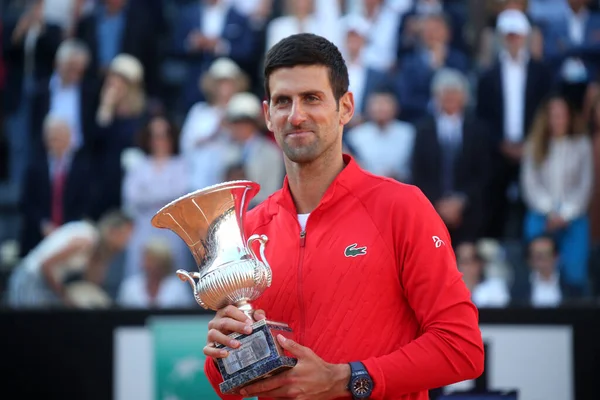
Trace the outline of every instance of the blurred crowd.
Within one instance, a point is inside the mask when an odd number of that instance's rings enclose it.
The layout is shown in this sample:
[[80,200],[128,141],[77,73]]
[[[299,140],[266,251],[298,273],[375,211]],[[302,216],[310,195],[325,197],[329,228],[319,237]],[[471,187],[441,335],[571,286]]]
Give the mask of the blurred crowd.
[[478,307],[534,306],[553,307],[570,302],[589,305],[600,298],[600,1],[592,0],[5,0],[0,3],[0,98],[0,258],[4,304],[10,307],[197,307],[189,287],[175,278],[175,269],[197,269],[189,249],[174,233],[152,227],[149,220],[159,208],[186,193],[224,181],[248,178],[262,185],[253,207],[282,186],[284,174],[282,154],[264,123],[262,63],[266,51],[282,38],[301,31],[323,35],[336,44],[346,59],[356,106],[355,116],[344,132],[344,148],[369,172],[420,187],[448,227],[464,279]]

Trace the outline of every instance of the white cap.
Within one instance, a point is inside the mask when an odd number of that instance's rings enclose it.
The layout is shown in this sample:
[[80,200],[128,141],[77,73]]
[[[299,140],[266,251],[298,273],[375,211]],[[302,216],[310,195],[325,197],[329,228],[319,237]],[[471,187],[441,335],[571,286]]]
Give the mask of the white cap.
[[352,14],[343,18],[342,24],[345,29],[346,34],[352,32],[354,32],[363,37],[368,37],[370,30],[370,23],[363,17],[360,15]]
[[212,63],[207,73],[212,77],[216,79],[234,79],[239,76],[243,72],[240,68],[235,62],[228,58],[219,58]]
[[226,119],[230,120],[249,119],[256,120],[260,117],[262,109],[260,99],[251,93],[243,92],[234,94],[227,104],[226,111]]
[[118,54],[111,62],[109,68],[110,71],[123,76],[128,80],[132,82],[139,82],[143,81],[144,72],[143,67],[139,60],[133,56],[126,54]]
[[515,34],[523,36],[527,36],[530,32],[531,28],[530,24],[525,14],[518,10],[513,9],[509,9],[502,12],[498,15],[497,24],[496,26],[498,31],[499,32],[504,35],[511,34]]

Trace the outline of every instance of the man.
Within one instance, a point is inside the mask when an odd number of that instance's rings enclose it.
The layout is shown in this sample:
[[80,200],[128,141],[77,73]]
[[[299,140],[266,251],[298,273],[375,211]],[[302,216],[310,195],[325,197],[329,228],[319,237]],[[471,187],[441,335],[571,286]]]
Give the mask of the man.
[[384,176],[398,180],[409,184],[411,177],[410,161],[415,138],[415,129],[412,124],[396,119],[396,112],[400,107],[394,94],[382,89],[375,89],[367,99],[367,120],[359,125],[350,129],[346,137],[346,143],[354,154],[358,162],[366,170],[374,174]]
[[527,250],[527,265],[528,274],[517,279],[512,289],[513,305],[544,308],[545,307],[557,307],[571,300],[582,296],[582,290],[565,282],[564,277],[560,272],[560,255],[556,241],[551,235],[543,234],[534,238],[529,242]]
[[432,94],[435,100],[437,110],[434,116],[427,118],[418,126],[412,160],[413,184],[420,188],[435,207],[450,232],[452,241],[455,246],[464,241],[476,241],[482,234],[482,221],[485,215],[483,193],[489,182],[489,166],[490,152],[487,138],[488,130],[480,121],[466,113],[467,96],[470,90],[468,81],[464,75],[457,70],[443,69],[436,74],[432,84]]
[[[283,151],[286,173],[283,188],[249,213],[246,220],[247,233],[260,232],[270,238],[265,254],[273,270],[272,286],[255,303],[254,319],[268,319],[288,323],[294,331],[295,340],[278,337],[279,343],[299,360],[294,368],[246,387],[239,392],[242,397],[312,399],[349,398],[358,394],[355,387],[351,393],[348,388],[352,373],[365,372],[364,393],[374,399],[428,399],[427,390],[479,376],[483,367],[483,344],[477,321],[477,311],[457,269],[447,230],[432,206],[418,188],[364,172],[352,158],[342,153],[342,131],[355,112],[353,94],[348,91],[348,73],[343,58],[335,46],[324,38],[309,34],[299,34],[283,39],[268,52],[265,62],[265,85],[267,100],[262,105],[267,124]],[[221,379],[213,358],[226,357],[227,353],[214,347],[214,342],[237,347],[226,335],[231,332],[249,332],[251,321],[237,308],[230,306],[218,311],[209,325],[205,372],[216,390]],[[241,397],[221,395],[223,399],[237,399]]]
[[25,175],[22,198],[19,206],[23,216],[23,223],[21,241],[21,249],[23,257],[45,237],[64,223],[81,219],[89,216],[90,192],[93,179],[92,165],[88,156],[80,150],[74,151],[71,144],[73,138],[71,127],[67,120],[51,114],[44,119],[43,126],[44,152],[30,161]]
[[[346,62],[349,75],[350,89],[354,93],[355,107],[355,111],[353,119],[346,127],[351,128],[363,122],[367,119],[367,100],[372,92],[378,88],[389,87],[394,85],[388,74],[374,68],[368,64],[365,55],[368,51],[367,45],[372,26],[366,18],[358,15],[348,15],[342,19],[342,26],[345,31],[345,46],[343,54]],[[397,114],[397,110],[394,110],[394,114]]]
[[[517,10],[509,9],[499,14],[496,28],[502,39],[502,47],[495,65],[481,76],[478,86],[477,101],[477,115],[491,128],[493,153],[492,178],[491,187],[486,202],[490,208],[485,235],[497,239],[502,239],[506,236],[514,238],[520,237],[524,209],[518,193],[518,180],[523,144],[526,139],[536,111],[551,86],[551,75],[544,64],[531,58],[527,43],[531,32],[531,27],[525,14]],[[513,221],[512,225],[506,222]]]
[[551,65],[555,73],[564,68],[564,62],[569,60],[583,62],[586,74],[590,74],[592,79],[597,78],[597,71],[600,64],[600,14],[590,9],[591,0],[567,0],[563,12],[553,18],[544,21],[543,27],[545,60]]
[[75,31],[76,37],[83,41],[88,45],[91,55],[90,65],[86,72],[87,78],[94,82],[98,80],[103,81],[113,59],[118,55],[124,53],[134,56],[141,62],[144,68],[144,81],[146,90],[152,98],[157,96],[161,90],[159,82],[160,46],[156,45],[159,40],[157,35],[161,28],[153,24],[152,9],[148,2],[141,3],[129,0],[103,0],[94,3],[92,10],[89,14],[79,19]]

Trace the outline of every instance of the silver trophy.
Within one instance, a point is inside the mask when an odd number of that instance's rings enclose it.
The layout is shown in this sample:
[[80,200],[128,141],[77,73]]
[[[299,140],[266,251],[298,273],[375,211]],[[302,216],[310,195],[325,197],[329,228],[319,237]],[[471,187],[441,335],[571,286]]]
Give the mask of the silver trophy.
[[[253,314],[252,301],[256,299],[271,285],[272,273],[265,256],[265,249],[268,239],[265,235],[253,235],[246,239],[244,220],[250,202],[261,188],[257,183],[249,181],[234,181],[211,186],[188,194],[168,204],[158,211],[152,220],[152,226],[169,229],[175,233],[187,244],[198,266],[198,272],[177,271],[178,277],[191,285],[195,299],[202,308],[216,311],[228,305],[234,305],[251,318]],[[239,341],[242,345],[236,349],[218,345],[229,352],[228,357],[217,360],[217,366],[225,381],[219,385],[222,394],[235,393],[244,386],[291,368],[296,364],[296,360],[286,355],[276,339],[277,334],[292,338],[292,331],[287,324],[265,320],[252,324],[253,330],[251,334],[229,334],[231,338]],[[255,242],[259,243],[260,259],[254,251]]]

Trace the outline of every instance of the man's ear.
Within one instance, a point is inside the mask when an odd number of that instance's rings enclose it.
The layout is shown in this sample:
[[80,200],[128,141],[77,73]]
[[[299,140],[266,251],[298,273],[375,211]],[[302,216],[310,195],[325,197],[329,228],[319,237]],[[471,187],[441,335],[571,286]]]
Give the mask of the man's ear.
[[350,122],[354,114],[355,107],[353,93],[349,91],[341,97],[339,102],[340,118],[340,124],[345,125]]
[[265,100],[262,104],[263,108],[263,112],[266,124],[268,130],[272,132],[273,131],[272,126],[270,112],[269,104],[269,100]]

